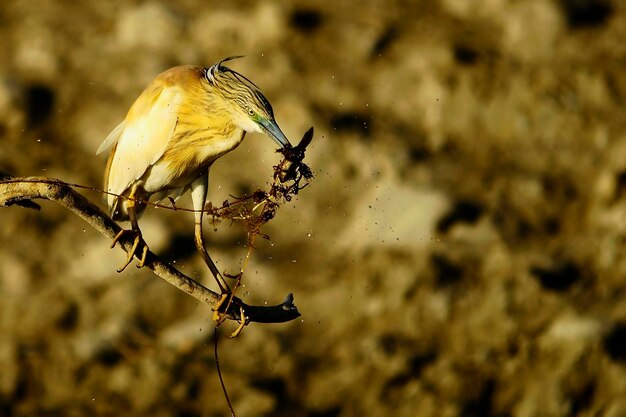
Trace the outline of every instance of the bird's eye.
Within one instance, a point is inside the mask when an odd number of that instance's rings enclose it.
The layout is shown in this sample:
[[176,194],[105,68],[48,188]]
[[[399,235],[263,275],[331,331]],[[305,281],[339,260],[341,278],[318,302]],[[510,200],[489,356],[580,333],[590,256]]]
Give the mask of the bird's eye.
[[250,116],[254,116],[255,113],[253,109],[251,108],[248,109],[248,113]]

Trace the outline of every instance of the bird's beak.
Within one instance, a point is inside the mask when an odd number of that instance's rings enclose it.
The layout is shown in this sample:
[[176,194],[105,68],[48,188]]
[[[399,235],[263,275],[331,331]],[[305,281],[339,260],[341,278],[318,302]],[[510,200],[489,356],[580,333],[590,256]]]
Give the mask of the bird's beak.
[[262,120],[260,124],[267,135],[269,136],[277,142],[281,148],[292,147],[289,141],[284,134],[280,129],[275,120],[268,119],[266,120]]

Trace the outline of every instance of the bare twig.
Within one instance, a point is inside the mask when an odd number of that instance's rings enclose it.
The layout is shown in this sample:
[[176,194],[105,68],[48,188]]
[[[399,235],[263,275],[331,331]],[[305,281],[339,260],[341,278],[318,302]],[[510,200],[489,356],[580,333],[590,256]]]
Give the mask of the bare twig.
[[[97,206],[71,188],[68,184],[61,181],[45,177],[10,178],[4,175],[0,182],[0,207],[7,207],[15,204],[28,207],[37,206],[31,200],[38,199],[45,199],[58,203],[71,211],[111,240],[118,234],[121,229],[114,221]],[[220,299],[220,295],[210,290],[191,278],[185,275],[169,264],[164,262],[152,252],[148,252],[145,266],[153,271],[156,275],[205,304],[214,307]],[[278,323],[292,320],[301,316],[293,302],[293,297],[290,293],[282,304],[274,306],[249,306],[240,299],[235,297],[226,312],[227,318],[240,322],[242,308],[245,313],[246,319],[251,322]],[[128,252],[132,248],[133,236],[122,236],[119,242],[124,251]]]

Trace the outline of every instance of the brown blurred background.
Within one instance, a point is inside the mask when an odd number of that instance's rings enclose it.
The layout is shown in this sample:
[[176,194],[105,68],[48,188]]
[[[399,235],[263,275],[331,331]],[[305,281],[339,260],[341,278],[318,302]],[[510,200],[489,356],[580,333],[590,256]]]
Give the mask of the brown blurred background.
[[[249,303],[278,303],[292,291],[303,319],[280,325],[250,325],[237,340],[220,340],[221,368],[238,416],[350,417],[355,416],[626,416],[626,5],[619,0],[284,1],[42,1],[2,0],[0,7],[0,169],[19,176],[44,175],[100,187],[105,163],[94,151],[121,119],[146,84],[162,70],[180,64],[210,65],[229,55],[247,56],[229,64],[264,90],[285,133],[295,142],[312,125],[317,133],[306,159],[317,178],[265,228],[272,242],[259,242],[240,294]],[[215,371],[210,310],[145,270],[114,271],[125,260],[122,251],[109,249],[109,242],[64,209],[44,201],[41,213],[17,207],[0,210],[0,416],[222,416],[228,413]],[[213,171],[210,195],[215,202],[267,185],[278,157],[269,138],[251,134],[240,148],[218,161]],[[210,287],[214,284],[193,248],[191,214],[150,209],[140,221],[151,249]],[[236,273],[246,250],[242,227],[224,223],[208,235],[211,252],[221,269]],[[99,202],[98,193],[84,193]]]

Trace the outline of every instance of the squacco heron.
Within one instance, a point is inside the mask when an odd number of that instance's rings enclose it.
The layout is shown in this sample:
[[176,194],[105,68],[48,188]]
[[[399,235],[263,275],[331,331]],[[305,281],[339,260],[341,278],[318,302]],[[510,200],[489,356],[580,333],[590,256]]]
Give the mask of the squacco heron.
[[283,148],[292,146],[275,121],[272,107],[259,88],[244,76],[224,66],[224,62],[234,58],[227,58],[208,68],[197,66],[178,66],[165,71],[154,79],[132,105],[125,119],[109,135],[98,149],[97,154],[111,148],[106,168],[104,189],[108,192],[107,201],[113,220],[130,220],[132,230],[124,230],[115,238],[114,246],[123,233],[133,233],[135,237],[133,247],[119,273],[127,267],[135,255],[140,259],[139,266],[143,266],[148,249],[142,237],[137,221],[147,206],[143,202],[154,196],[157,201],[169,197],[175,200],[188,190],[191,192],[195,218],[195,245],[217,282],[222,294],[231,293],[228,286],[206,250],[202,230],[203,210],[207,199],[209,171],[214,161],[239,145],[247,132],[261,132],[272,138]]

